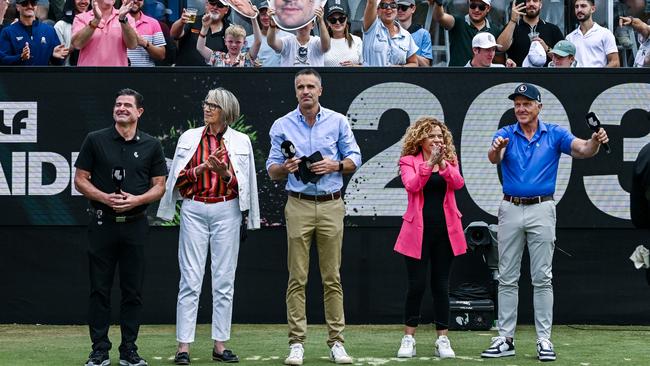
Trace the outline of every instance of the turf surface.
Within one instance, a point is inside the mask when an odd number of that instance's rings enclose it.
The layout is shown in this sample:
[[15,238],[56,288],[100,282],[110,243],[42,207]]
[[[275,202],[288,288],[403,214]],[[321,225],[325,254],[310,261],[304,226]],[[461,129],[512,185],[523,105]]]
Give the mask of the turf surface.
[[[436,332],[429,326],[421,326],[416,336],[417,344],[417,357],[410,359],[394,359],[401,337],[401,325],[353,325],[346,327],[346,349],[355,360],[355,365],[387,366],[428,365],[487,365],[520,366],[541,364],[536,358],[534,326],[518,327],[516,339],[516,356],[493,360],[480,359],[480,353],[489,345],[491,337],[495,335],[493,331],[450,332],[450,340],[458,358],[442,360],[433,357],[433,342]],[[558,325],[553,328],[553,340],[558,357],[557,361],[548,365],[605,366],[650,366],[650,327],[574,326]],[[20,366],[24,365],[83,366],[90,349],[87,326],[11,325],[0,325],[0,365]],[[233,325],[231,341],[227,345],[240,357],[242,365],[261,366],[281,366],[287,352],[286,325]],[[175,347],[175,327],[170,325],[144,325],[141,329],[138,343],[141,355],[152,365],[171,365]],[[308,338],[305,348],[305,366],[320,366],[331,365],[327,358],[326,329],[323,325],[309,326]],[[199,324],[191,353],[192,365],[214,365],[211,356],[210,326]],[[119,328],[113,326],[110,335],[114,345],[111,355],[112,365],[119,365]]]

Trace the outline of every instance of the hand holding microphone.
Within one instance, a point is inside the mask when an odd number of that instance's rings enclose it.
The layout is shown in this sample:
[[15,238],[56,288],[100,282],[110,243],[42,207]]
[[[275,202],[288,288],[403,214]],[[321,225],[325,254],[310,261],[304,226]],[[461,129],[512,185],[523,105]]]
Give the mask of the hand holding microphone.
[[296,149],[292,142],[288,140],[282,142],[280,147],[283,155],[286,159],[284,166],[290,173],[293,172],[296,179],[300,181],[301,179],[300,174],[298,170],[298,165],[301,160],[300,158],[295,158]]
[[[603,145],[605,150],[607,154],[611,153],[610,145],[609,147],[608,143],[609,139],[605,131],[601,126],[601,122],[600,121],[594,112],[589,112],[585,117],[586,122],[589,127],[595,134],[596,139]],[[594,137],[592,134],[592,138]]]

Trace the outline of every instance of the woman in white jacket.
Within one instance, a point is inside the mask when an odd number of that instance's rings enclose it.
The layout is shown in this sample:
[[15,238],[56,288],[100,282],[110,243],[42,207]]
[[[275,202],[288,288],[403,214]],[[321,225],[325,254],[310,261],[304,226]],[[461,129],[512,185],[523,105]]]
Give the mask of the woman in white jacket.
[[252,145],[248,136],[228,127],[239,115],[239,103],[232,93],[222,88],[209,91],[203,103],[205,126],[189,130],[182,134],[177,144],[167,183],[167,190],[159,206],[158,216],[167,220],[172,219],[175,212],[176,201],[182,199],[179,245],[179,265],[181,275],[177,305],[177,333],[178,349],[174,360],[176,364],[190,364],[189,348],[194,339],[199,299],[208,251],[211,256],[211,271],[213,304],[212,321],[213,357],[214,361],[237,362],[238,358],[233,352],[225,348],[225,343],[230,337],[235,274],[240,240],[240,225],[247,225],[247,229],[258,229],[260,224],[256,177]]

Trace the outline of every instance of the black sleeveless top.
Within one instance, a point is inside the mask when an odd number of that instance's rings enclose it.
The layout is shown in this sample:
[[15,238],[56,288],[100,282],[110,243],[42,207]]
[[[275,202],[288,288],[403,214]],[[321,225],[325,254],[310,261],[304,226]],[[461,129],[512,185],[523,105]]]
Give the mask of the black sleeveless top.
[[433,172],[423,189],[424,200],[423,213],[423,221],[425,227],[433,227],[446,228],[446,222],[444,214],[443,205],[445,195],[447,187],[447,183],[444,179],[438,172]]

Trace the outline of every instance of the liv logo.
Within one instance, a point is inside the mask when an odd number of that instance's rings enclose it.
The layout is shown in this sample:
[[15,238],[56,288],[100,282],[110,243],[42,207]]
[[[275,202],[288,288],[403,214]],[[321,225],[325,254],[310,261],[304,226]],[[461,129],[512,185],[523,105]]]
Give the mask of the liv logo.
[[37,143],[37,102],[0,102],[0,143]]

